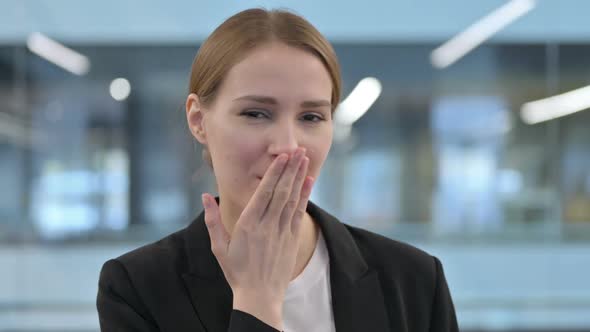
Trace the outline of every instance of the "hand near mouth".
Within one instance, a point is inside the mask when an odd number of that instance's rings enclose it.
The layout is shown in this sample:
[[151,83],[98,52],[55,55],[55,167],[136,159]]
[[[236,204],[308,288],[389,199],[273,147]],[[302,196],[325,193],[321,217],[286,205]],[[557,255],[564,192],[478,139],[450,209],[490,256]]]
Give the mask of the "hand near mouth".
[[223,225],[218,205],[211,195],[203,193],[203,203],[205,207],[205,220],[211,240],[211,249],[218,261],[233,292],[233,308],[249,313],[278,330],[282,330],[282,307],[284,296],[294,270],[299,243],[298,239],[303,217],[305,214],[314,178],[306,176],[310,158],[305,157],[305,148],[298,148],[292,157],[283,154],[276,158],[266,172],[255,192],[240,216],[230,237]]

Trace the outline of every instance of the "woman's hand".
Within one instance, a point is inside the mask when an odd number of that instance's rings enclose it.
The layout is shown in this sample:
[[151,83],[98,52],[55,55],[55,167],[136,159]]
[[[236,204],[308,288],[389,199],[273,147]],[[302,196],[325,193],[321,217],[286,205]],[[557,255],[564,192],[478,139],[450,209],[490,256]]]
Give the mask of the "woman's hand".
[[299,245],[298,241],[300,229],[314,178],[306,177],[309,160],[305,155],[305,148],[298,148],[291,158],[284,154],[278,156],[267,170],[258,187],[240,216],[230,237],[222,223],[219,209],[214,198],[207,194],[202,195],[205,208],[205,220],[211,240],[211,248],[220,265],[233,292],[233,308],[249,313],[278,330],[282,330],[282,306],[286,289],[293,275]]

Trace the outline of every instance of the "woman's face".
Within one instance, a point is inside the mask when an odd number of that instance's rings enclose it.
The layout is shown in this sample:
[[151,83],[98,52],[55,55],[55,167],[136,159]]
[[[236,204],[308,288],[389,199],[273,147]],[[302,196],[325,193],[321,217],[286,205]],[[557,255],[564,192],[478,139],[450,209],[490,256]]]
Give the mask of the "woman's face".
[[[317,178],[331,146],[333,131],[331,108],[332,85],[330,75],[319,58],[303,50],[276,42],[257,47],[227,73],[214,101],[208,109],[203,109],[203,117],[188,115],[192,133],[200,121],[204,135],[195,135],[200,142],[207,145],[209,149],[220,196],[244,209],[272,161],[281,153],[291,154],[299,147],[304,147],[310,160],[307,175]],[[193,103],[191,107],[198,107],[198,103]]]

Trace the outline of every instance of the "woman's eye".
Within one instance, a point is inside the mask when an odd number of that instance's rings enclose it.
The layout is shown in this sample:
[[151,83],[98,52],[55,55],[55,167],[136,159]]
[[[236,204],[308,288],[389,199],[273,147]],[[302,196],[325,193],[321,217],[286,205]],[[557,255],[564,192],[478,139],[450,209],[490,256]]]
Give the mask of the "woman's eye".
[[[268,118],[269,117],[265,112],[255,111],[245,111],[240,114],[243,116],[245,116],[249,118],[256,119]],[[306,122],[317,122],[325,120],[321,117],[317,115],[313,114],[307,114],[302,117]]]
[[260,118],[267,117],[265,113],[256,111],[246,111],[242,113],[241,114],[250,118]]
[[[306,118],[306,121],[317,122],[322,121],[323,119],[322,117],[312,114],[308,114],[303,117]],[[315,119],[317,120],[312,120]]]

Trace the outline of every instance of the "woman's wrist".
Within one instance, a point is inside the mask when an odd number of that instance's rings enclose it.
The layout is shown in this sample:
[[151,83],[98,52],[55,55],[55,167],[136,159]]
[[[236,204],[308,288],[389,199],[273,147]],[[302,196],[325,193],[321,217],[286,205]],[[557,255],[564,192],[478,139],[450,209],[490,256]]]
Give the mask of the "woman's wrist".
[[233,309],[242,311],[256,317],[256,318],[278,330],[282,331],[282,302],[274,298],[262,296],[258,293],[249,294],[241,292],[239,293],[234,293],[233,302]]

